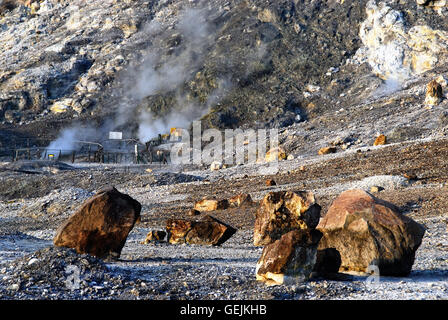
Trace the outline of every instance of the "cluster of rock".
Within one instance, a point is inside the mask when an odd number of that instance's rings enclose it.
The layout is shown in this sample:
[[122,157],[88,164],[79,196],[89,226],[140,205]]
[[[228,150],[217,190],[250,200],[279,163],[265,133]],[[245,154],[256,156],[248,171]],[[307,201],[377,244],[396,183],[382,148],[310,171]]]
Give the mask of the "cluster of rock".
[[[379,268],[381,275],[398,276],[406,276],[411,271],[416,251],[420,245],[425,232],[424,227],[401,213],[397,207],[360,189],[352,189],[344,192],[335,199],[325,216],[321,219],[321,209],[312,192],[300,191],[280,191],[267,193],[258,206],[254,228],[254,246],[265,246],[256,267],[256,278],[269,285],[282,284],[291,284],[305,281],[310,278],[313,272],[323,275],[340,272],[357,272],[368,273],[374,265]],[[135,224],[140,218],[141,205],[131,197],[121,193],[112,186],[100,191],[87,201],[60,227],[54,240],[55,246],[72,248],[81,254],[88,254],[101,258],[118,258],[129,234]],[[166,231],[151,231],[143,243],[167,241],[172,244],[220,245],[229,239],[237,230],[207,213],[200,220],[182,219],[169,219],[166,223]],[[198,213],[251,205],[255,204],[248,194],[241,194],[226,200],[206,199],[196,202],[195,207]]]
[[398,276],[408,275],[412,268],[416,251],[420,245],[425,232],[424,227],[401,213],[394,205],[379,199],[360,189],[346,191],[336,198],[324,217],[320,218],[320,207],[315,201],[313,194],[309,192],[270,192],[264,198],[257,212],[254,230],[254,245],[265,245],[256,269],[256,278],[269,285],[301,282],[310,278],[313,272],[323,275],[339,272],[360,272],[366,274],[375,266],[379,268],[381,275]]
[[[200,220],[184,219],[169,219],[166,223],[167,241],[172,244],[182,244],[213,245],[221,245],[231,237],[237,230],[231,226],[223,222],[209,214],[205,214]],[[188,210],[187,215],[192,216],[197,216],[204,212],[209,212],[213,211],[239,207],[250,206],[254,204],[253,200],[249,194],[239,194],[229,199],[205,198],[196,202],[193,209]]]
[[443,7],[447,5],[447,4],[446,0],[416,0],[417,4],[424,6],[431,7],[435,9],[438,9]]
[[[139,202],[127,195],[121,193],[112,186],[99,191],[91,198],[84,202],[78,210],[59,228],[54,239],[55,246],[73,248],[79,253],[87,253],[103,259],[118,259],[129,233],[140,218],[141,206]],[[236,229],[210,215],[205,215],[200,220],[178,219],[169,219],[166,223],[166,231],[158,230],[153,230],[149,232],[146,238],[142,243],[161,242],[167,241],[172,244],[220,245],[226,241],[235,233]],[[204,199],[196,203],[191,215],[197,215],[202,212],[220,210],[230,207],[239,207],[254,204],[249,194],[241,194],[229,199],[222,200],[210,199]]]

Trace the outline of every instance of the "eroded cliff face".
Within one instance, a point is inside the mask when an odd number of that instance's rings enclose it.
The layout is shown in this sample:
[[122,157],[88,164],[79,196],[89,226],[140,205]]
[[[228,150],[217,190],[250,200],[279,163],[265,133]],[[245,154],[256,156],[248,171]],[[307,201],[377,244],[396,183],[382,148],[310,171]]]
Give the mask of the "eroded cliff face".
[[44,121],[49,133],[57,123],[67,124],[73,120],[108,122],[110,127],[124,128],[136,136],[142,129],[142,122],[149,126],[154,118],[171,118],[180,114],[180,120],[164,122],[165,125],[183,125],[193,119],[202,118],[204,127],[284,127],[305,119],[311,119],[344,106],[359,103],[368,98],[384,80],[407,81],[446,64],[448,22],[446,6],[419,5],[413,1],[299,1],[230,0],[226,1],[114,1],[62,1],[46,0],[20,3],[14,8],[3,8],[0,15],[0,118],[3,126],[32,127]]

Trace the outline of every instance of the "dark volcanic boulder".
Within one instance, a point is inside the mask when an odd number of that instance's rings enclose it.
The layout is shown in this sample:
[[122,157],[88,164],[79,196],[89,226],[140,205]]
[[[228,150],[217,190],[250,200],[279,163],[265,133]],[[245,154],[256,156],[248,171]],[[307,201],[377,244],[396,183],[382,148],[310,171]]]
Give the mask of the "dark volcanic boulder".
[[315,201],[313,193],[301,191],[294,192],[290,191],[281,191],[279,192],[269,192],[263,199],[260,206],[257,211],[254,232],[254,245],[259,246],[266,245],[280,238],[284,234],[290,231],[300,229],[304,230],[309,229],[315,229],[319,222],[321,207]]
[[420,246],[425,230],[423,226],[400,213],[398,208],[388,202],[381,200],[362,190],[355,189],[344,192],[333,202],[326,215],[320,222],[317,228],[322,232],[323,236],[319,244],[319,250],[330,248],[336,249],[341,257],[341,271],[353,271],[366,272],[370,265],[378,265],[381,275],[404,276],[410,273],[414,261],[416,249]]
[[308,229],[304,230],[293,230],[281,236],[281,238],[265,246],[263,250],[262,255],[257,264],[256,271],[256,276],[257,280],[262,281],[269,285],[291,284],[303,282],[309,279],[314,268],[316,260],[317,246],[322,234],[318,231],[314,229]]
[[166,227],[168,234],[168,241],[173,244],[182,243],[204,245],[220,245],[229,239],[236,231],[236,229],[209,215],[206,215],[202,220],[196,221],[181,219],[171,219],[167,220]]
[[113,187],[101,190],[94,196],[85,202],[59,229],[54,239],[54,246],[74,248],[79,253],[87,253],[102,258],[118,258],[125,243],[129,233],[140,216],[141,208],[140,203],[129,196],[118,191]]

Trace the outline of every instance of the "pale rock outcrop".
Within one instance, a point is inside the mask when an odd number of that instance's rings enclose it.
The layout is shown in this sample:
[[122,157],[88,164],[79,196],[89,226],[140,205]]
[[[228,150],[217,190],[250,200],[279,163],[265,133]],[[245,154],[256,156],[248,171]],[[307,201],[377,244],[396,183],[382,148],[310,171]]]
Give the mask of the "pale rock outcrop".
[[370,0],[366,7],[367,19],[361,24],[359,35],[364,45],[357,52],[353,60],[358,63],[367,62],[371,66],[373,73],[383,79],[392,79],[400,82],[406,80],[412,76],[421,74],[432,69],[438,64],[446,62],[448,49],[448,32],[434,29],[427,25],[417,25],[411,26],[407,24],[404,12],[393,9],[384,2]]

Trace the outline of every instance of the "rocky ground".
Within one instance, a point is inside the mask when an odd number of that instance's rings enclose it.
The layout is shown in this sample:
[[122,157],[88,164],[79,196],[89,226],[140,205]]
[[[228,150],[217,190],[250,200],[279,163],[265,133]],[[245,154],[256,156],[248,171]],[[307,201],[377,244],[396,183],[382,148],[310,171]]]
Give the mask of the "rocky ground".
[[[430,299],[448,299],[448,117],[446,92],[448,85],[448,8],[417,5],[416,1],[258,1],[163,1],[0,1],[0,160],[0,274],[0,298],[5,299]],[[252,245],[255,206],[216,211],[211,214],[238,229],[235,235],[219,247],[172,245],[165,243],[141,244],[149,230],[163,230],[168,218],[187,217],[186,211],[206,195],[224,198],[247,192],[257,201],[272,190],[313,190],[324,215],[334,198],[346,189],[379,187],[378,197],[398,205],[402,212],[425,225],[427,229],[410,275],[405,278],[381,277],[378,282],[364,276],[343,274],[333,279],[313,278],[304,285],[267,287],[255,279],[255,266],[262,249]],[[245,164],[211,172],[207,166],[89,164],[85,163],[8,162],[15,147],[46,146],[64,129],[72,128],[84,138],[97,141],[113,129],[135,138],[153,124],[159,130],[180,126],[201,117],[203,128],[279,128],[279,142],[290,158],[279,163],[279,171],[267,174],[263,164]],[[119,261],[103,261],[51,246],[56,230],[86,199],[108,184],[142,203],[142,220],[131,232]],[[426,85],[436,78],[443,92],[436,105],[425,104]],[[79,289],[71,290],[67,284],[74,274],[73,265],[79,269]],[[387,145],[372,147],[379,133],[387,136]],[[319,148],[334,146],[336,153],[319,156]],[[162,126],[147,119],[149,113],[165,120]],[[274,179],[278,185],[266,186],[265,179]]]
[[[212,172],[208,170],[192,170],[181,173],[168,167],[156,168],[149,174],[146,166],[134,165],[124,173],[123,167],[94,165],[52,173],[31,174],[7,170],[2,172],[0,223],[1,242],[0,291],[3,299],[243,299],[448,299],[448,235],[447,230],[448,194],[446,170],[448,155],[448,143],[447,139],[427,140],[365,148],[323,156],[317,156],[280,162],[279,173],[269,176],[260,174],[260,165],[247,165]],[[214,211],[213,215],[238,229],[237,233],[220,247],[159,243],[141,244],[148,231],[164,229],[166,219],[174,217],[187,217],[186,211],[206,194],[224,198],[243,192],[249,193],[255,200],[260,200],[268,190],[313,190],[324,215],[332,200],[342,191],[355,187],[369,190],[373,185],[385,188],[376,195],[399,206],[403,213],[424,224],[427,229],[410,275],[405,278],[382,277],[377,282],[358,274],[341,274],[335,279],[313,278],[303,285],[268,287],[255,280],[255,266],[262,249],[252,245],[255,206]],[[53,248],[52,243],[57,227],[96,189],[112,183],[119,190],[132,196],[142,204],[142,218],[130,234],[119,261],[104,262],[85,255],[78,255],[69,250]],[[65,268],[76,265],[80,271],[80,289],[69,290],[66,282],[73,273]],[[267,187],[264,181],[272,177],[278,185]],[[411,173],[417,177],[410,181],[404,175]],[[13,191],[13,185],[20,185],[20,193]]]

